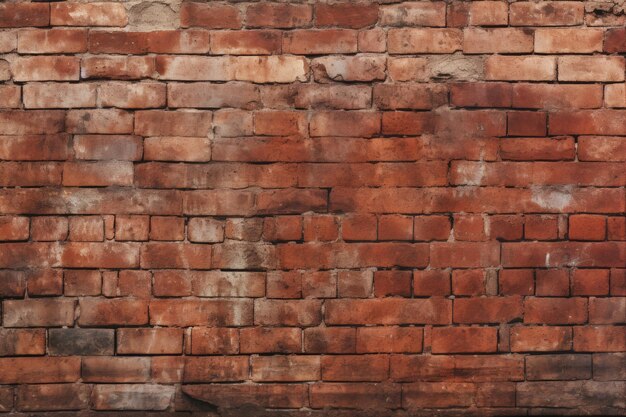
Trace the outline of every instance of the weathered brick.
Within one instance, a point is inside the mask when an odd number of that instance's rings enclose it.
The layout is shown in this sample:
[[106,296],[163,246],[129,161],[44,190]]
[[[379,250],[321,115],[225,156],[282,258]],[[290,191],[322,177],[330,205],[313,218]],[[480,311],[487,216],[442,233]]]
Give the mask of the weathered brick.
[[87,51],[87,44],[88,34],[87,30],[81,29],[53,29],[49,30],[39,29],[32,29],[28,30],[23,30],[19,32],[17,47],[17,51],[24,54],[57,53],[81,53]]
[[112,355],[114,352],[114,345],[115,333],[113,329],[89,329],[70,328],[66,329],[50,329],[48,332],[48,353],[55,356],[90,355]]
[[0,383],[5,384],[14,384],[51,383],[76,382],[79,380],[81,371],[81,358],[77,357],[17,357],[15,358],[0,358]]
[[37,355],[41,355],[45,354],[46,339],[45,330],[41,329],[0,329],[0,356],[16,356]]
[[210,4],[191,2],[185,2],[181,5],[180,18],[182,27],[192,27],[196,26],[214,29],[236,29],[241,27],[241,18],[239,10],[232,5],[222,4]]
[[23,411],[44,411],[67,410],[81,410],[87,407],[89,402],[89,391],[87,385],[73,384],[46,384],[42,385],[23,385],[18,388],[16,401],[17,409]]
[[15,81],[75,81],[79,80],[79,59],[72,56],[43,56],[21,57],[17,58],[13,66],[13,77]]
[[391,29],[388,33],[388,52],[394,54],[429,53],[452,53],[462,49],[462,32],[456,29]]
[[497,348],[497,329],[493,327],[439,327],[433,328],[432,335],[432,352],[436,354],[441,353],[469,353],[474,352],[479,353],[496,352]]
[[50,22],[50,11],[49,6],[44,3],[40,4],[36,3],[9,3],[0,5],[0,27],[4,28],[19,27],[25,27],[32,26],[36,27],[43,26],[48,26]]
[[95,385],[91,395],[91,402],[95,410],[155,410],[159,411],[166,410],[170,405],[173,400],[175,392],[175,388],[170,385],[125,384],[105,385]]
[[257,3],[248,5],[245,12],[245,18],[246,26],[258,28],[266,27],[277,28],[290,28],[306,26],[312,21],[312,6],[305,4],[279,3]]
[[103,2],[101,3],[56,3],[51,5],[50,14],[50,24],[61,26],[125,26],[128,22],[127,14],[123,4],[111,2]]

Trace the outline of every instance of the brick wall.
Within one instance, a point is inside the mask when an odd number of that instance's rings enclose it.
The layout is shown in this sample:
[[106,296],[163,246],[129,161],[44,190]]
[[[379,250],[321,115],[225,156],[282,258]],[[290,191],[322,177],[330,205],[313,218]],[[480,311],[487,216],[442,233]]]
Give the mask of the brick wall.
[[626,414],[626,103],[625,70],[626,34],[623,2],[544,1],[282,2],[233,0],[197,2],[3,2],[0,6],[0,195],[0,412],[54,416],[56,411],[111,410],[110,417],[131,410],[183,416],[353,416],[603,414]]

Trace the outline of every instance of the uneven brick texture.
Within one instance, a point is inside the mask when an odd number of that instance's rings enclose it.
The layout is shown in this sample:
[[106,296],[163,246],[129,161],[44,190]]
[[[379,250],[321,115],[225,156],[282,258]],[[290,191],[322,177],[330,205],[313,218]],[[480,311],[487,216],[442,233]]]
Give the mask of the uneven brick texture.
[[623,1],[292,0],[13,1],[0,2],[0,412],[23,416],[117,415],[366,417],[626,414],[626,18]]

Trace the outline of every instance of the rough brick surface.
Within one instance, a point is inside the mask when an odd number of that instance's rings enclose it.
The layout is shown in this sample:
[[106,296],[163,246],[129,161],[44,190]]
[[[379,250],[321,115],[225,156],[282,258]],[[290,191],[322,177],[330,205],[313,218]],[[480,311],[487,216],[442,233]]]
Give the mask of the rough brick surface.
[[626,415],[626,18],[624,1],[306,0],[13,0],[0,3],[0,412],[9,415],[160,416],[403,417],[429,415]]

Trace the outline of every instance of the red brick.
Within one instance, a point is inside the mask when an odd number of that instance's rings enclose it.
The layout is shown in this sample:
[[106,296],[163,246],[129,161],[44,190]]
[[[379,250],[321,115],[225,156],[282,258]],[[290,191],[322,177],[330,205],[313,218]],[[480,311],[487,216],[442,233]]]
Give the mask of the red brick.
[[312,61],[312,66],[314,78],[320,82],[337,81],[359,81],[364,82],[385,79],[385,60],[380,57],[364,56],[360,56],[348,57],[343,56],[339,57],[325,57],[317,58]]
[[17,391],[17,409],[24,411],[59,410],[80,410],[86,408],[89,403],[88,386],[75,384],[46,384],[44,385],[22,385]]
[[191,281],[192,289],[194,295],[209,297],[260,297],[265,295],[265,273],[261,272],[243,271],[195,271],[189,273]]
[[497,329],[493,327],[438,327],[432,329],[432,352],[436,354],[441,353],[482,353],[495,352],[497,349]]
[[0,88],[0,108],[19,108],[21,100],[21,89],[19,86],[11,85],[2,85]]
[[287,356],[275,356],[253,356],[251,359],[251,377],[253,381],[262,382],[286,382],[315,381],[320,379],[321,375],[320,356],[297,356],[293,355]]
[[157,135],[166,136],[170,135],[199,137],[207,135],[211,127],[212,114],[209,112],[169,112],[157,110],[151,111],[140,111],[135,114],[135,133],[144,136],[152,136]]
[[549,134],[570,134],[568,133],[583,135],[609,135],[618,134],[623,131],[623,127],[617,122],[623,116],[623,112],[619,110],[579,110],[581,111],[560,112],[549,115]]
[[264,222],[263,233],[264,240],[272,241],[292,241],[301,240],[303,232],[302,219],[300,216],[279,216],[272,218],[266,218]]
[[389,371],[389,357],[386,355],[331,355],[322,357],[321,366],[322,381],[369,381],[378,382],[388,379]]
[[414,240],[424,240],[428,241],[433,240],[447,240],[449,237],[451,228],[450,219],[445,216],[416,216],[414,219]]
[[281,272],[277,271],[268,273],[267,280],[267,298],[302,298],[302,273],[298,271],[287,271]]
[[463,241],[481,241],[486,240],[485,226],[485,222],[482,216],[474,215],[455,215],[453,219],[454,225],[454,236],[456,240]]
[[240,326],[252,324],[252,304],[249,300],[227,299],[199,299],[195,300],[173,299],[162,299],[160,300],[152,300],[149,307],[150,313],[150,323],[154,325],[165,326]]
[[87,79],[99,78],[125,80],[134,80],[152,76],[155,69],[154,57],[146,56],[92,56],[81,59],[81,77]]
[[574,329],[574,351],[589,352],[620,352],[626,350],[626,327],[622,326],[576,326]]
[[622,52],[626,51],[626,28],[612,28],[607,30],[604,41],[604,51],[609,53]]
[[0,332],[2,342],[0,342],[0,356],[14,356],[37,355],[41,355],[45,354],[46,339],[45,330],[41,329],[2,329]]
[[446,11],[445,3],[441,2],[430,2],[426,3],[416,2],[409,2],[405,3],[386,5],[381,7],[381,19],[380,24],[384,26],[430,26],[441,27],[445,26],[446,20]]
[[528,269],[505,269],[500,271],[499,276],[499,290],[502,295],[533,295],[535,287],[533,271]]
[[476,269],[470,269],[468,270],[456,270],[452,271],[452,293],[456,295],[470,295],[477,296],[486,294],[486,274],[484,270]]
[[336,325],[379,324],[383,325],[400,324],[447,324],[451,322],[452,304],[443,298],[433,298],[429,299],[382,299],[360,300],[330,300],[325,303],[325,323]]
[[77,81],[79,78],[79,59],[72,56],[34,56],[30,57],[18,57],[13,66],[13,77],[15,81]]
[[462,32],[456,29],[406,29],[390,29],[388,33],[388,49],[389,53],[396,54],[430,53],[452,53],[462,49]]
[[237,329],[225,328],[193,327],[191,333],[191,354],[196,355],[221,354],[234,354],[239,353],[239,332]]
[[582,24],[584,13],[583,2],[551,1],[553,2],[519,2],[510,6],[510,24],[514,26],[569,26]]
[[400,386],[396,384],[354,383],[319,383],[310,386],[310,400],[311,406],[313,409],[330,407],[335,408],[364,408],[373,410],[380,409],[395,409],[400,407],[401,403],[401,393]]
[[489,56],[485,62],[485,76],[487,80],[520,80],[539,81],[554,80],[556,77],[556,62],[554,58],[542,56]]
[[461,83],[457,84],[452,84],[450,91],[450,99],[452,104],[459,107],[511,107],[512,88],[510,84],[506,83]]
[[499,247],[491,243],[455,242],[448,243],[446,242],[436,242],[431,244],[431,266],[436,267],[458,267],[462,268],[471,267],[486,267],[498,265],[499,253]]
[[89,52],[99,54],[105,53],[144,54],[148,52],[159,53],[206,53],[210,50],[209,43],[209,32],[201,30],[189,30],[185,31],[157,31],[149,32],[91,31],[89,39]]
[[558,57],[558,64],[559,67],[558,76],[559,81],[574,81],[578,82],[591,81],[607,81],[611,82],[618,81],[624,81],[625,77],[624,73],[625,61],[623,57],[618,57],[596,56],[591,57],[577,56],[569,56],[567,57]]
[[119,277],[111,294],[118,296],[122,296],[126,297],[130,296],[140,298],[149,298],[151,294],[151,284],[152,276],[149,271],[136,271],[128,270],[119,272]]
[[0,383],[5,384],[15,384],[50,383],[77,382],[80,377],[81,371],[81,358],[77,357],[40,357],[36,358],[24,357],[19,357],[15,358],[0,358]]
[[378,240],[413,240],[413,218],[409,216],[390,215],[380,216],[378,227]]
[[246,27],[251,27],[292,28],[306,26],[312,21],[312,7],[306,4],[276,3],[260,3],[256,4],[251,4],[247,6],[245,14]]
[[590,298],[589,305],[589,322],[593,324],[617,324],[622,323],[625,321],[624,317],[626,317],[626,297],[613,297],[611,298]]
[[624,160],[623,156],[623,149],[626,149],[626,145],[620,138],[616,137],[583,136],[579,138],[578,151],[579,159],[586,161],[615,161]]
[[181,5],[180,18],[182,27],[192,27],[196,26],[214,29],[235,29],[240,28],[242,24],[240,14],[237,8],[231,5],[223,4],[210,4],[191,2],[185,2]]
[[506,240],[518,240],[522,238],[524,225],[523,222],[523,217],[516,215],[495,215],[489,217],[489,239]]
[[92,296],[99,295],[101,292],[102,280],[100,271],[88,270],[69,270],[64,272],[64,294],[67,296]]
[[256,325],[270,325],[297,326],[306,327],[318,325],[321,320],[321,302],[314,300],[259,300],[255,302],[255,315],[254,320]]
[[513,136],[545,136],[547,132],[547,113],[537,112],[507,112],[508,135]]
[[516,326],[511,328],[511,352],[531,352],[562,351],[572,350],[572,330],[568,327],[542,326]]
[[8,300],[3,302],[3,325],[6,327],[34,327],[57,326],[72,326],[74,322],[74,317],[75,303],[73,300],[58,298],[48,298],[46,299]]
[[76,84],[46,83],[28,84],[23,87],[23,98],[25,107],[30,108],[62,108],[85,107],[96,107],[96,90],[94,85]]
[[578,108],[584,109],[591,108],[598,108],[602,106],[602,92],[598,85],[580,84],[539,84],[517,83],[512,86],[512,107],[543,109],[555,109]]
[[183,334],[181,329],[169,329],[165,328],[159,329],[141,329],[118,329],[117,334],[117,353],[122,354],[151,355],[178,354],[182,353]]
[[529,29],[506,28],[469,28],[464,30],[463,47],[463,52],[468,54],[491,53],[529,53],[533,51],[533,34]]
[[108,385],[95,385],[92,392],[90,401],[94,410],[164,410],[168,408],[174,397],[175,391],[174,387],[165,385],[116,384]]
[[547,324],[551,325],[558,324],[579,324],[587,322],[587,299],[578,297],[576,298],[526,298],[524,305],[524,323],[535,324]]
[[305,273],[303,277],[302,288],[302,295],[306,298],[335,298],[337,295],[337,274],[330,271],[316,271],[318,272]]
[[13,241],[28,240],[30,227],[30,223],[29,218],[25,217],[11,216],[2,216],[0,219],[0,240],[5,241]]
[[87,357],[83,359],[81,374],[84,382],[102,382],[119,383],[142,382],[148,381],[150,374],[150,359],[137,357],[95,357]]
[[522,298],[518,296],[510,296],[508,297],[491,297],[469,298],[458,298],[454,300],[454,322],[466,324],[481,323],[498,323],[509,322],[521,319],[524,314],[522,306]]
[[50,25],[69,26],[125,26],[128,22],[126,11],[123,4],[117,3],[106,3],[61,3],[51,4],[50,16]]
[[315,24],[320,27],[329,26],[339,27],[358,28],[366,27],[375,24],[378,19],[378,6],[375,4],[360,4],[339,3],[335,4],[315,4]]
[[149,238],[152,240],[170,240],[179,241],[184,239],[184,219],[179,217],[161,216],[152,216],[150,219],[150,229]]
[[357,353],[418,353],[422,351],[423,337],[423,331],[421,328],[407,327],[364,327],[357,328],[356,343],[356,349]]
[[626,295],[626,269],[612,269],[610,275],[610,294],[616,296],[621,296]]
[[166,88],[164,84],[156,83],[142,83],[138,84],[114,83],[106,83],[101,85],[98,90],[98,95],[100,103],[103,107],[113,107],[129,109],[140,108],[154,108],[164,106],[166,101]]
[[431,114],[425,113],[399,112],[385,112],[382,116],[382,133],[386,135],[420,135],[420,134],[432,132],[434,128],[434,122]]
[[221,407],[235,408],[239,406],[243,403],[259,407],[284,408],[301,408],[307,403],[307,386],[303,384],[231,384],[227,385],[219,384],[205,384],[203,385],[186,385],[183,389],[184,393],[194,398],[216,404]]
[[532,215],[524,217],[524,235],[527,240],[556,240],[558,237],[558,225],[556,216],[548,215]]
[[569,218],[569,238],[572,240],[604,240],[606,236],[606,219],[604,216],[590,215],[582,215],[571,215]]
[[27,276],[27,287],[29,295],[36,296],[55,296],[62,295],[63,289],[63,282],[62,271],[54,269],[36,269],[30,271]]
[[297,328],[283,328],[261,327],[255,327],[257,328],[241,329],[240,334],[240,347],[241,353],[296,353],[301,351],[302,330]]
[[329,29],[325,30],[298,30],[290,32],[285,32],[283,39],[283,53],[305,55],[313,55],[335,53],[353,53],[357,52],[357,32],[352,30],[344,29]]
[[607,240],[626,240],[626,218],[622,217],[607,217]]
[[413,282],[413,291],[414,295],[419,297],[430,296],[445,296],[451,294],[450,273],[444,270],[424,270],[422,271],[414,271]]
[[370,271],[340,271],[338,274],[338,281],[337,285],[338,289],[338,294],[340,297],[361,298],[367,298],[372,294],[373,284],[373,273]]
[[549,29],[537,29],[535,32],[535,52],[542,53],[590,53],[602,51],[603,35],[602,29],[588,29],[584,30],[578,29],[566,29],[562,28],[556,29],[551,28]]
[[356,241],[361,240],[377,240],[377,220],[375,216],[369,215],[352,215],[343,219],[342,224],[342,238],[347,241],[354,240]]
[[573,269],[571,277],[571,289],[572,295],[598,295],[596,296],[608,295],[609,291],[609,270],[603,269]]
[[88,34],[87,30],[81,29],[53,29],[49,30],[37,29],[23,30],[19,32],[17,48],[18,52],[27,54],[38,53],[79,53],[87,51],[87,40]]
[[378,113],[366,112],[321,112],[315,114],[310,123],[310,132],[311,136],[356,136],[369,137],[374,136],[380,132],[380,117]]
[[592,375],[592,364],[590,355],[582,355],[578,354],[568,355],[561,354],[559,355],[535,355],[526,357],[526,372],[527,380],[568,380],[589,379]]
[[332,241],[338,239],[338,232],[339,226],[337,217],[326,215],[314,215],[312,216],[305,216],[303,220],[304,234],[304,241]]
[[469,13],[469,22],[471,25],[482,26],[493,26],[506,25],[508,22],[508,6],[506,2],[498,1],[477,1],[470,4]]
[[396,296],[411,297],[411,282],[412,276],[411,271],[376,271],[374,274],[374,295],[377,297]]
[[49,6],[44,3],[40,4],[36,3],[10,3],[0,5],[0,27],[4,28],[32,26],[38,27],[41,26],[47,26],[50,22],[50,13]]
[[356,329],[345,327],[322,327],[318,328],[308,328],[304,330],[304,351],[307,353],[324,353],[335,354],[356,353]]
[[122,325],[140,325],[148,323],[148,306],[146,302],[141,300],[123,299],[115,299],[109,300],[93,298],[85,298],[80,301],[80,306],[81,314],[78,320],[78,324],[93,326]]
[[115,229],[116,240],[121,241],[139,241],[148,240],[149,228],[149,216],[116,216]]
[[104,241],[104,224],[101,216],[79,216],[77,217],[70,217],[69,222],[69,240],[74,241]]

